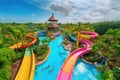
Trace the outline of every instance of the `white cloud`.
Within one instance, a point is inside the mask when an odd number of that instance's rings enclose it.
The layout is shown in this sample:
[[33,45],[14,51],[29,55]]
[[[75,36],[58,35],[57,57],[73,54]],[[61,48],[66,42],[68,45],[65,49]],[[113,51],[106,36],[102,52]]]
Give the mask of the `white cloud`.
[[33,14],[30,15],[35,16],[37,15],[33,13]]
[[39,7],[43,8],[50,11],[62,14],[64,15],[64,18],[63,19],[67,21],[65,22],[76,22],[80,21],[87,22],[91,22],[104,21],[119,20],[120,20],[120,0],[63,0],[65,1],[61,0],[28,0],[30,1]]

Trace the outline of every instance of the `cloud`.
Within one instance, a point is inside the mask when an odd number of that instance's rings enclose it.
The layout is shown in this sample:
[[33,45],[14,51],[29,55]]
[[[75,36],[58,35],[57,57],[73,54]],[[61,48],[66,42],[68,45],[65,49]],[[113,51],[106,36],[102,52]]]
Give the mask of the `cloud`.
[[[63,4],[65,6],[61,6],[61,4],[52,3],[54,4],[50,4],[48,7],[48,9],[49,9],[56,12],[64,13],[66,15],[70,15],[68,14],[72,11],[71,8],[72,10],[71,6]],[[65,7],[66,7],[66,8],[65,9]]]
[[63,0],[65,1],[61,0],[29,0],[31,3],[41,8],[43,8],[52,12],[59,13],[63,15],[64,15],[64,22],[66,19],[66,22],[76,22],[80,21],[87,22],[92,22],[105,21],[120,20],[120,0]]
[[32,16],[36,16],[36,14],[31,14]]

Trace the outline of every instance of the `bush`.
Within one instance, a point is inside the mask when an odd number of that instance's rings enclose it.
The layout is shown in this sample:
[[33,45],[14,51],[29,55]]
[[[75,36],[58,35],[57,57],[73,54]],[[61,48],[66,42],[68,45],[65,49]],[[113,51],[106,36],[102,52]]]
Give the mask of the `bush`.
[[49,48],[48,45],[45,49],[45,46],[41,46],[37,47],[34,51],[38,56],[38,60],[42,61],[40,60],[42,60],[47,56]]
[[12,49],[8,48],[4,48],[0,49],[0,63],[4,64],[4,65],[8,64],[12,64],[12,63],[16,56],[16,54]]
[[14,52],[12,49],[8,48],[1,48],[0,51],[0,80],[10,80],[12,73],[12,66],[11,66],[13,62],[14,62],[23,56],[23,54]]
[[1,69],[0,70],[0,80],[10,80],[12,74],[11,71],[12,73],[11,69],[12,71],[11,65],[7,65],[5,66]]
[[97,22],[99,23],[94,23],[93,25],[96,32],[97,32],[101,35],[106,33],[107,30],[108,32],[108,29],[114,29],[119,28],[120,30],[120,22]]

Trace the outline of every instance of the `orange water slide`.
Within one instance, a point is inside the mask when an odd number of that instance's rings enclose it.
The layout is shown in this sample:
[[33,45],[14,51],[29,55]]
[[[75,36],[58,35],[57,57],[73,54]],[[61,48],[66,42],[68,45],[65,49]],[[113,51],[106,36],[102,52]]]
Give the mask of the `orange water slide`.
[[33,36],[27,35],[27,37],[33,39],[30,43],[23,45],[19,48],[22,48],[23,49],[31,46],[37,42],[37,39]]
[[31,46],[37,42],[37,39],[33,36],[27,35],[28,38],[32,39],[32,42],[28,43],[24,45],[22,45],[22,42],[20,42],[14,45],[9,47],[9,48],[13,49],[17,48],[21,48],[24,49],[30,46]]

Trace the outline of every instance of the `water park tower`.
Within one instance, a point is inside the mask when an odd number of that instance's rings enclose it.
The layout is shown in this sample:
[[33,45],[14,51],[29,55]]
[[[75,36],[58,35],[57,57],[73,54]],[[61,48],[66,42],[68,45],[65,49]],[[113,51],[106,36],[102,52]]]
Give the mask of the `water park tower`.
[[52,12],[52,16],[47,20],[49,21],[48,25],[48,29],[54,30],[58,28],[60,26],[57,25],[57,21],[58,21],[55,17],[53,13]]

